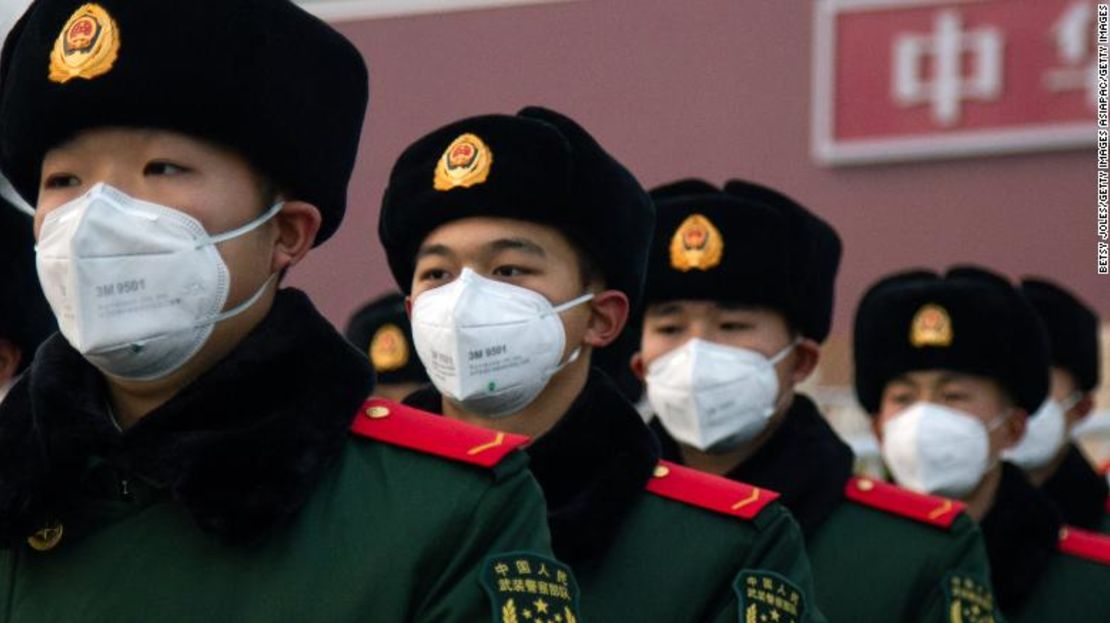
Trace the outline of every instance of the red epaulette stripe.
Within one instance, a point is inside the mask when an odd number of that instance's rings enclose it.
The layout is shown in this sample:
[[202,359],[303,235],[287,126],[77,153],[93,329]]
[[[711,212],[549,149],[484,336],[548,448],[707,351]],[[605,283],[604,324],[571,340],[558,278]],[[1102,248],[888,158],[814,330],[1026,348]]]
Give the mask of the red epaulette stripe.
[[845,495],[848,499],[857,503],[942,528],[950,528],[954,521],[965,510],[966,505],[961,502],[941,497],[919,494],[884,482],[862,477],[854,477],[845,485]]
[[1110,537],[1070,526],[1066,526],[1060,530],[1059,548],[1061,552],[1104,564],[1110,566]]
[[379,399],[371,399],[362,406],[351,425],[352,432],[359,435],[406,448],[485,467],[492,467],[514,450],[528,443],[529,437],[486,429],[415,409],[401,404]]
[[779,497],[778,493],[702,472],[665,461],[660,461],[646,487],[647,491],[656,495],[723,514],[752,520],[770,503]]

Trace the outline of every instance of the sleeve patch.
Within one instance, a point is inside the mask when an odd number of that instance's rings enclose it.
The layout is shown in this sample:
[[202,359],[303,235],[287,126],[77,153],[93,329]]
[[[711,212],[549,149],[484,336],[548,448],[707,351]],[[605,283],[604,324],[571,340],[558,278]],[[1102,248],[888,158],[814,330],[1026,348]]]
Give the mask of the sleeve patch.
[[803,620],[806,606],[804,594],[795,584],[779,574],[766,571],[742,571],[733,585],[739,601],[739,623],[798,623]]
[[959,573],[949,573],[943,581],[949,623],[995,623],[1002,620],[996,611],[995,601],[989,588],[982,582],[968,575]]
[[487,559],[483,569],[481,581],[491,601],[494,623],[579,623],[579,592],[576,580],[570,568],[552,559],[527,552],[499,554]]

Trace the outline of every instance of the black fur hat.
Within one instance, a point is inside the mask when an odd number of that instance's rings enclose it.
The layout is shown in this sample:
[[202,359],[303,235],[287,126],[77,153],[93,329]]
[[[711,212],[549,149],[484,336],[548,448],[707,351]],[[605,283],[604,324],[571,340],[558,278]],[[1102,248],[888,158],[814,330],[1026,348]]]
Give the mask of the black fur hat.
[[559,113],[531,106],[514,115],[486,115],[456,121],[417,140],[403,152],[393,168],[383,202],[378,231],[395,278],[402,291],[410,292],[417,251],[427,235],[442,224],[465,218],[483,216],[518,219],[556,227],[596,262],[610,287],[624,292],[635,305],[640,296],[654,219],[651,200],[632,174],[611,156],[581,126]]
[[359,351],[367,354],[375,370],[378,382],[385,384],[408,383],[428,383],[429,378],[415,351],[412,339],[410,322],[405,309],[405,296],[399,293],[390,293],[371,301],[354,313],[348,322],[345,336]]
[[983,376],[996,380],[1022,409],[1034,414],[1046,397],[1049,384],[1049,365],[1047,339],[1043,325],[1029,302],[1008,279],[985,269],[967,266],[950,269],[944,276],[924,269],[887,276],[871,287],[860,302],[855,321],[854,349],[856,393],[862,406],[871,414],[878,413],[883,390],[888,382],[903,373],[919,370],[944,369]]
[[1100,384],[1100,358],[1099,319],[1095,312],[1069,292],[1057,285],[1042,279],[1025,278],[1021,283],[1021,289],[1036,310],[1044,324],[1048,334],[1051,363],[1068,371],[1075,377],[1079,391],[1090,392]]
[[358,51],[341,34],[287,0],[44,0],[36,0],[17,24],[6,41],[0,65],[0,166],[26,201],[36,203],[44,154],[85,129],[114,126],[171,130],[235,149],[291,197],[314,204],[324,216],[317,244],[327,239],[341,223],[368,98],[368,71]]
[[657,206],[657,230],[650,257],[645,301],[652,302],[679,299],[702,299],[764,306],[781,312],[795,329],[812,340],[823,341],[829,334],[836,276],[841,252],[839,237],[830,226],[782,194],[748,182],[730,181],[723,191],[702,180],[685,179],[656,188],[650,193]]

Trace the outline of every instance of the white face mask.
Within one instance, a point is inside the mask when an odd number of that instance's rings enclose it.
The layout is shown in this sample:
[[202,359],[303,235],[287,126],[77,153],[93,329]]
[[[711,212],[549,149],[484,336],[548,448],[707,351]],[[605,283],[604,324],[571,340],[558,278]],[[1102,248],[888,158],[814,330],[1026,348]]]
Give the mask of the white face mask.
[[584,295],[555,307],[542,295],[532,290],[481,277],[467,267],[455,281],[423,293],[413,302],[412,319],[414,346],[434,385],[443,395],[457,403],[467,412],[490,418],[506,417],[520,411],[540,394],[554,374],[577,359],[580,349],[576,349],[565,362],[561,362],[566,343],[565,330],[558,313],[593,299],[593,294]]
[[646,378],[648,400],[666,430],[679,442],[703,451],[722,452],[733,449],[751,440],[764,430],[774,412],[779,386],[775,365],[787,356],[798,342],[793,342],[770,358],[752,350],[722,345],[695,338],[650,363]]
[[106,374],[130,380],[150,380],[163,377],[180,368],[197,353],[210,336],[215,323],[245,311],[261,297],[274,276],[241,305],[222,313],[230,287],[229,270],[214,245],[250,232],[272,218],[283,207],[280,202],[251,223],[217,236],[210,236],[198,220],[172,208],[135,199],[101,182],[78,198],[53,211],[44,219],[37,247],[37,269],[44,293],[56,316],[62,336],[91,363]]
[[1004,451],[1002,455],[1004,459],[1013,463],[1026,470],[1036,469],[1045,466],[1055,457],[1066,441],[1067,433],[1066,414],[1080,399],[1074,396],[1068,398],[1063,404],[1051,398],[1047,399],[1038,410],[1029,418],[1024,436],[1017,445]]
[[1009,415],[1001,415],[985,426],[976,416],[930,402],[917,402],[883,424],[881,454],[895,481],[901,486],[916,492],[960,498],[970,493],[980,482],[990,466],[989,432],[998,428]]

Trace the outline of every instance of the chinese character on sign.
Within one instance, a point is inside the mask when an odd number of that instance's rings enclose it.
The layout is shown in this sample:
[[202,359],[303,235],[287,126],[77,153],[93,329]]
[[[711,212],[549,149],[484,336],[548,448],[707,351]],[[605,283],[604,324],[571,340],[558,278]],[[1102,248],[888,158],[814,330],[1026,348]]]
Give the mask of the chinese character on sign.
[[[966,99],[989,101],[998,97],[1002,89],[1002,69],[1003,37],[999,31],[989,26],[963,32],[960,15],[955,9],[937,12],[933,32],[927,34],[903,33],[895,36],[893,50],[893,96],[896,102],[903,106],[930,104],[934,121],[944,127],[954,126],[960,120],[960,103]],[[964,55],[971,55],[971,74],[965,76]]]
[[1063,66],[1054,68],[1045,73],[1044,84],[1047,89],[1054,92],[1084,90],[1089,103],[1092,108],[1097,105],[1097,88],[1094,37],[1095,24],[1094,5],[1084,0],[1079,0],[1067,7],[1053,28],[1053,40],[1056,50],[1057,59]]
[[813,88],[813,143],[815,157],[824,164],[853,164],[1078,148],[1094,145],[1095,107],[1096,0],[815,0],[815,65]]

